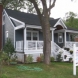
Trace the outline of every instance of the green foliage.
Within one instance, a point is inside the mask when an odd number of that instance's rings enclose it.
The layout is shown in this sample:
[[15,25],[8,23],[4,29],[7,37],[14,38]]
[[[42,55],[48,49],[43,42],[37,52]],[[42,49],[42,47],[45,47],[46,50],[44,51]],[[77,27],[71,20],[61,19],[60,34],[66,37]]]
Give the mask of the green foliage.
[[60,62],[61,60],[62,62],[62,58],[60,52],[57,56],[56,60]]
[[4,56],[2,56],[4,60],[8,62],[9,65],[11,57],[13,54],[14,52],[15,54],[14,46],[12,44],[10,39],[7,39],[7,40],[3,48],[3,52],[4,50],[3,55]]
[[66,13],[66,17],[64,18],[66,18],[65,22],[66,26],[70,27],[68,28],[73,28],[78,29],[78,21],[77,14],[76,14],[72,12],[68,12],[70,13]]
[[29,54],[26,58],[26,63],[32,63],[33,61],[33,57],[30,55]]
[[54,61],[54,57],[50,57],[50,61],[53,62]]
[[74,51],[70,50],[70,54],[73,54],[73,52]]
[[24,6],[25,0],[1,0],[2,3],[4,8],[7,8],[15,10],[19,10],[23,8],[25,8],[25,4]]
[[15,54],[15,50],[13,45],[12,44],[10,39],[7,39],[7,40],[3,48],[3,51],[7,53],[10,58],[11,56],[11,54],[12,56],[14,52]]
[[71,57],[70,59],[69,57],[69,62],[73,62]]

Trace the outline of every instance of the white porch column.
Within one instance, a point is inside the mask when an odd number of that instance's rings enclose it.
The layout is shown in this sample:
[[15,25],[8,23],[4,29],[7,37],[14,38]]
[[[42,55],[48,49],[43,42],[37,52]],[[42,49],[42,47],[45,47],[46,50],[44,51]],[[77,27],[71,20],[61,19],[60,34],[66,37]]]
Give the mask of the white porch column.
[[52,30],[52,42],[54,42],[54,30]]
[[26,31],[26,26],[24,29],[24,52],[26,52],[26,34],[27,36]]
[[64,45],[66,48],[66,30],[64,33]]

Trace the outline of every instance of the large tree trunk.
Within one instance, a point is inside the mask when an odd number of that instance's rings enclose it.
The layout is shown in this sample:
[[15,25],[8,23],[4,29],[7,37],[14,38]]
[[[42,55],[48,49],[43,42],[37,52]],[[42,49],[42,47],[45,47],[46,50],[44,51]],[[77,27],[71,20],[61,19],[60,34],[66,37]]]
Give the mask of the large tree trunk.
[[51,35],[50,37],[50,32],[48,24],[46,24],[44,31],[44,46],[43,50],[44,56],[44,63],[46,64],[50,64],[50,60],[51,50],[51,37],[50,39]]
[[[48,16],[45,17],[43,17],[44,19],[43,20],[44,20],[42,29],[43,29],[44,48],[43,46],[44,62],[45,64],[50,64],[50,55],[51,55],[51,34],[50,34],[50,24],[49,24],[49,20],[47,20],[48,19]],[[47,18],[46,20],[45,18]]]

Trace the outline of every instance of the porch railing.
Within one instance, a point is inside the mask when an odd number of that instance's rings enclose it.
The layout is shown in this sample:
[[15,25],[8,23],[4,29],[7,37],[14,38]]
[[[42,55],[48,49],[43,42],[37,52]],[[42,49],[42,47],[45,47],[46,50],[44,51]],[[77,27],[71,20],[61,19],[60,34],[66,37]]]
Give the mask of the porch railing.
[[16,41],[16,51],[18,51],[22,52],[23,50],[23,41]]
[[29,50],[42,50],[43,48],[43,41],[26,41],[26,49]]
[[[24,49],[29,50],[35,50],[42,51],[43,49],[43,41],[26,41],[26,48]],[[53,52],[57,54],[57,52],[61,49],[56,43],[52,42],[51,43],[51,53],[53,53]],[[16,41],[16,51],[20,51],[19,52],[23,51],[23,41]]]
[[[43,48],[43,41],[26,41],[26,50],[42,50]],[[16,41],[16,51],[23,51],[23,41]]]
[[73,44],[77,44],[75,45],[78,46],[78,42],[72,42],[68,41],[67,40],[66,45],[65,47],[70,48],[72,51],[73,48]]

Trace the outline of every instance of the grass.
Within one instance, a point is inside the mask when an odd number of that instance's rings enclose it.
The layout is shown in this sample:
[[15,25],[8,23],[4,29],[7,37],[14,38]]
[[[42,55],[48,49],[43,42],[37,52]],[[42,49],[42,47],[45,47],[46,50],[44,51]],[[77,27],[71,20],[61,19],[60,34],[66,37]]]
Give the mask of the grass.
[[78,78],[78,66],[77,69],[77,75],[75,76],[73,76],[72,72],[73,74],[73,64],[71,63],[55,62],[52,62],[49,66],[47,65],[42,64],[44,63],[40,63],[26,64],[22,65],[24,66],[28,66],[32,68],[34,67],[38,67],[44,70],[40,71],[32,70],[26,70],[22,71],[19,69],[18,68],[19,65],[15,65],[5,66],[6,65],[2,66],[2,74],[0,74],[0,78]]

